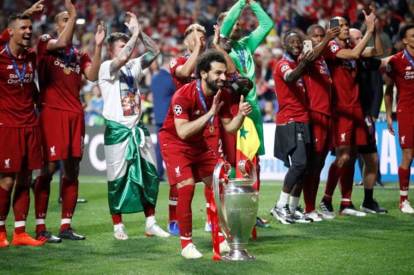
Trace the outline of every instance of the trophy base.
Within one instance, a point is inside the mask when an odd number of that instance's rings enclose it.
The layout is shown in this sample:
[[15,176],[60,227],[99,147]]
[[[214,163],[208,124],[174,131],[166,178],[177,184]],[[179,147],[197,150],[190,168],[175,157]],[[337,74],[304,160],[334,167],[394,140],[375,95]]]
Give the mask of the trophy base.
[[254,257],[256,256],[249,255],[247,251],[248,250],[242,249],[244,250],[232,250],[227,254],[223,256],[222,257],[223,260],[228,261],[249,261],[257,259]]

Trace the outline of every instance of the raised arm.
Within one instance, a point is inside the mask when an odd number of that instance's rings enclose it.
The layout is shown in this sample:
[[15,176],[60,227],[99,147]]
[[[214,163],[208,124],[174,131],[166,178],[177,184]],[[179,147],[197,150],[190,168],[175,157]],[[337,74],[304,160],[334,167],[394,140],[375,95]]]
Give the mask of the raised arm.
[[209,111],[202,116],[195,120],[191,121],[186,119],[182,119],[174,118],[174,122],[178,136],[184,140],[198,133],[203,130],[205,126],[211,119],[213,116],[217,115],[223,104],[220,100],[221,91],[219,91],[214,97],[212,106]]
[[220,29],[218,25],[214,25],[214,36],[212,46],[215,49],[221,52],[224,56],[226,61],[227,69],[227,74],[232,74],[236,72],[236,67],[233,61],[227,52],[231,50],[231,45],[229,45],[229,39],[225,37],[220,37]]
[[141,60],[141,65],[142,69],[149,67],[151,63],[155,60],[160,53],[160,50],[156,43],[146,34],[142,31],[139,36],[148,52],[146,52]]
[[317,58],[322,54],[329,42],[330,41],[336,37],[339,33],[340,32],[340,28],[338,27],[334,27],[336,28],[331,28],[326,31],[326,34],[322,41],[317,45],[315,46],[313,50],[314,52],[315,58]]
[[223,126],[226,131],[230,133],[234,133],[238,131],[242,125],[246,116],[253,110],[248,102],[244,102],[244,98],[243,94],[240,98],[239,109],[238,114],[234,117],[231,119],[227,118],[223,118],[221,119]]
[[185,63],[185,64],[178,66],[175,72],[176,77],[181,78],[189,78],[193,72],[194,72],[198,56],[202,53],[203,47],[203,42],[201,41],[202,37],[199,35],[198,31],[194,31],[194,35],[193,37],[195,45],[193,52],[191,54]]
[[255,15],[258,21],[258,27],[246,37],[242,39],[246,44],[252,54],[262,42],[270,31],[271,31],[274,26],[274,23],[272,19],[263,9],[260,4],[255,1],[251,0],[249,2],[250,7]]
[[335,55],[339,58],[344,59],[358,59],[361,55],[367,44],[371,38],[373,34],[375,27],[375,22],[376,18],[374,13],[371,12],[370,15],[367,15],[364,10],[363,11],[365,18],[365,23],[367,27],[366,33],[365,33],[363,37],[357,45],[352,49],[342,49]]
[[97,31],[95,35],[95,46],[94,55],[92,59],[92,63],[85,69],[84,73],[86,78],[90,81],[95,81],[98,79],[98,75],[101,62],[102,50],[102,48],[106,34],[106,30],[103,24],[103,22],[100,22],[97,27]]
[[44,0],[40,0],[35,3],[28,9],[23,12],[24,15],[32,16],[37,13],[42,12],[43,12],[44,6]]
[[125,23],[125,24],[128,28],[132,34],[129,40],[122,50],[118,56],[113,59],[110,65],[110,71],[111,75],[120,70],[120,68],[126,64],[131,56],[136,44],[139,37],[140,29],[140,28],[136,15],[130,12],[127,12],[128,19]]
[[72,0],[65,0],[65,8],[68,13],[69,17],[65,27],[61,33],[59,35],[57,39],[52,39],[48,41],[47,48],[48,51],[51,51],[64,48],[72,44],[72,41],[75,27],[77,14],[76,9],[76,8],[72,2]]
[[362,56],[365,57],[375,57],[382,56],[384,53],[384,51],[381,36],[381,32],[379,28],[377,26],[374,33],[373,32],[374,40],[374,47],[366,47],[362,53]]
[[307,51],[309,52],[304,53],[302,60],[299,63],[297,67],[292,70],[288,70],[284,75],[284,78],[285,82],[292,82],[298,80],[302,75],[307,65],[315,59],[314,53],[311,51]]
[[232,31],[233,27],[237,21],[246,4],[246,0],[238,0],[232,7],[228,12],[223,21],[220,30],[220,34],[225,37],[229,37]]

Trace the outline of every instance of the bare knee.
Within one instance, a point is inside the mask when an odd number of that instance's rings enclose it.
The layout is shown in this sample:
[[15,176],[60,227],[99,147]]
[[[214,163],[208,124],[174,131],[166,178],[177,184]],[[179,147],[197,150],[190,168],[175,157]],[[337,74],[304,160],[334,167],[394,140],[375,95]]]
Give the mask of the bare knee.
[[8,191],[9,191],[13,188],[15,180],[15,175],[7,174],[3,174],[5,175],[0,175],[0,187],[5,190]]

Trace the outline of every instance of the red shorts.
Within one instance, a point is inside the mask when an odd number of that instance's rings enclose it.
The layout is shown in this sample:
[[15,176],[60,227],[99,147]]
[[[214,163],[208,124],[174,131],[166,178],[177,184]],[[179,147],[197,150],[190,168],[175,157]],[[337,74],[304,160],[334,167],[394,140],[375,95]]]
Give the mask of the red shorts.
[[325,114],[317,112],[310,112],[310,117],[312,136],[312,141],[314,152],[321,154],[327,153],[331,145],[331,141],[330,137],[331,131],[331,117]]
[[40,114],[40,123],[42,131],[44,154],[47,161],[65,160],[70,157],[81,158],[83,154],[85,130],[84,115],[77,113],[45,107]]
[[165,162],[169,183],[170,185],[174,185],[190,178],[193,178],[197,182],[201,181],[202,179],[213,175],[214,168],[217,163],[218,159],[215,153],[211,150],[203,150],[185,147],[173,142],[166,141],[161,138],[161,142],[160,146],[162,155]]
[[402,149],[413,148],[414,148],[414,113],[397,113],[398,129],[398,133],[400,145]]
[[334,147],[345,146],[355,146],[366,145],[368,142],[368,137],[367,128],[365,124],[364,117],[363,113],[361,108],[355,107],[354,108],[350,107],[345,111],[341,111],[336,114],[333,118],[333,143]]
[[34,126],[32,127],[19,128],[9,127],[1,127],[0,142],[0,173],[16,173],[21,171],[23,166],[30,170],[39,169],[43,166],[42,159],[41,134],[39,126]]

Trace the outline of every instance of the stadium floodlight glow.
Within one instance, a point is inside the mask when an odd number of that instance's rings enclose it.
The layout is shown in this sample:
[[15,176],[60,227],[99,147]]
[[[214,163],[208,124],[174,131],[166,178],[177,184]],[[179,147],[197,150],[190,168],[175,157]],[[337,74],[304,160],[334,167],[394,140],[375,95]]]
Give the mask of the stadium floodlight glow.
[[76,20],[76,24],[80,25],[84,25],[86,22],[87,21],[83,18],[79,18]]

